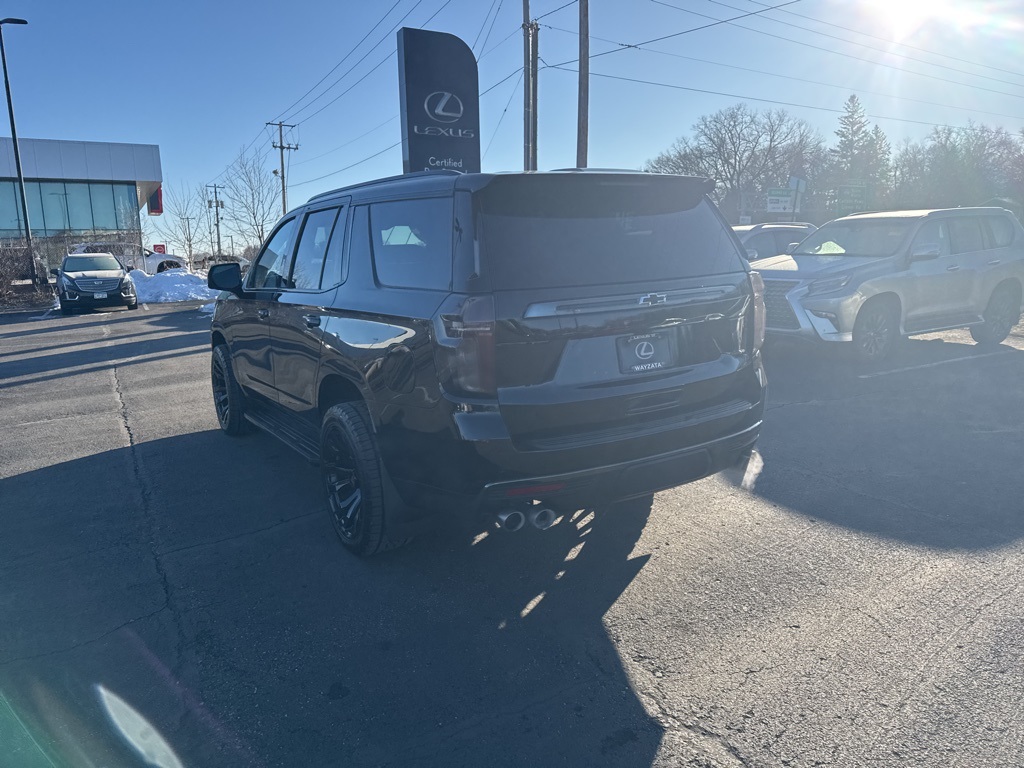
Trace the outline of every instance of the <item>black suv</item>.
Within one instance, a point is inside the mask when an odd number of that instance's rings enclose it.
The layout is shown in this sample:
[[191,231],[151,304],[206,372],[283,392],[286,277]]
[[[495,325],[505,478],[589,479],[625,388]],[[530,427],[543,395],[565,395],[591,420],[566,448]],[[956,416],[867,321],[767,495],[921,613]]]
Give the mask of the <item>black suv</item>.
[[222,291],[212,322],[212,378],[217,417],[225,433],[240,434],[252,423],[280,438],[321,467],[333,523],[344,545],[363,555],[403,542],[434,510],[475,511],[496,516],[505,528],[550,526],[556,511],[639,496],[705,477],[745,460],[757,440],[766,383],[760,357],[765,322],[761,280],[747,266],[727,225],[706,194],[714,185],[704,179],[630,172],[582,171],[518,174],[463,174],[433,171],[380,180],[323,194],[282,218],[243,281],[237,264],[219,264],[209,271],[209,286]]

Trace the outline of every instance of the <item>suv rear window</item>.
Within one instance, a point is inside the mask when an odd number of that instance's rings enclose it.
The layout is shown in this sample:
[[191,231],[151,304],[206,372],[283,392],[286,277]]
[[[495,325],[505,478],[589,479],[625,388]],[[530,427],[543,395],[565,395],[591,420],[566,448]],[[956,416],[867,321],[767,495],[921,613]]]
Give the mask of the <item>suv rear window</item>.
[[480,220],[481,266],[495,290],[645,282],[719,274],[745,269],[730,232],[705,196],[701,180],[665,177],[637,178],[595,178],[582,175],[565,177],[514,177],[495,180],[477,194]]

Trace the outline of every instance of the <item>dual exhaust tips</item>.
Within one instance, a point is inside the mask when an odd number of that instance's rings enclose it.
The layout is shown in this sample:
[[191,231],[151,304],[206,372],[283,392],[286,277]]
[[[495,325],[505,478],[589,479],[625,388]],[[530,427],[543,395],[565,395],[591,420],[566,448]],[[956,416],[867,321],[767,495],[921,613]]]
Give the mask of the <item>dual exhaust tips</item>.
[[540,530],[546,530],[552,526],[556,518],[555,512],[550,508],[540,506],[529,508],[525,513],[518,509],[505,510],[497,514],[499,525],[504,530],[512,532],[520,530],[525,524],[527,520],[536,528]]

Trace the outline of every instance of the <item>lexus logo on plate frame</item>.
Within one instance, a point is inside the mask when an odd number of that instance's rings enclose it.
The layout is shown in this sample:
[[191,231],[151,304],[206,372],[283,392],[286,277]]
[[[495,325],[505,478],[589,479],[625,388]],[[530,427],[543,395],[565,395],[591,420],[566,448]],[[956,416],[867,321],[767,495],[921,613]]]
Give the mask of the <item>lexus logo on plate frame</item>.
[[636,357],[641,360],[647,360],[654,356],[655,352],[654,345],[649,341],[644,340],[638,343],[635,348]]

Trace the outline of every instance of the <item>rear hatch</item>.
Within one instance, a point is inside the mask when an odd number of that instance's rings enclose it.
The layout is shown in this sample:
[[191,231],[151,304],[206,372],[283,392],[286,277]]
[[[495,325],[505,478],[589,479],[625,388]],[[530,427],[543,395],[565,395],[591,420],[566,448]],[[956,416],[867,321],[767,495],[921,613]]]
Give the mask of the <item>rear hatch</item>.
[[551,450],[612,441],[709,421],[749,410],[749,392],[721,380],[735,373],[749,359],[751,285],[730,231],[706,196],[710,182],[686,177],[590,173],[497,177],[475,195],[480,272],[493,297],[494,388],[504,422],[520,450]]

